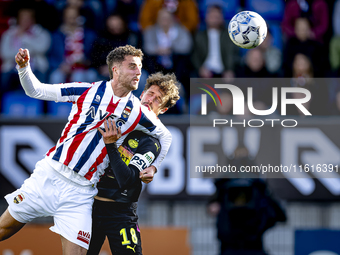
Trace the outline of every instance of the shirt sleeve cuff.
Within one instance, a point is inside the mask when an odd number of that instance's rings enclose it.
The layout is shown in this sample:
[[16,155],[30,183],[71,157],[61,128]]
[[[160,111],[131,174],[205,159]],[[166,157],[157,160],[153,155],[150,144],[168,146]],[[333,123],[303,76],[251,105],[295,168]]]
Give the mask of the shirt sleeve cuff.
[[26,70],[28,69],[26,68],[30,68],[30,64],[29,63],[26,67],[20,68],[20,67],[17,63],[16,68],[18,71],[18,72],[22,72]]

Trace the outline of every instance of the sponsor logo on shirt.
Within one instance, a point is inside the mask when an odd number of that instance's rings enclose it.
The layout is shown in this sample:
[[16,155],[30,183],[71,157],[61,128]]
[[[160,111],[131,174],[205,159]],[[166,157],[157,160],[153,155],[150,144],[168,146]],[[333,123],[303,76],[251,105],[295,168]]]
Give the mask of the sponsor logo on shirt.
[[132,247],[128,245],[127,244],[127,249],[129,249],[133,250],[134,254],[136,252],[135,249],[136,245],[133,247]]
[[149,151],[150,152],[145,153],[144,155],[146,159],[147,159],[150,164],[152,163],[155,158],[155,157],[153,153]]
[[128,141],[129,146],[132,148],[137,148],[138,146],[138,141],[131,139]]
[[126,122],[122,119],[118,119],[116,122],[116,127],[119,128],[117,127],[122,127]]
[[96,95],[95,102],[98,102],[99,103],[101,98],[100,95]]
[[155,143],[156,149],[157,153],[159,149],[160,148],[157,143]]
[[91,235],[90,234],[89,232],[81,231],[81,229],[78,233],[78,235],[77,239],[87,244],[89,244]]
[[125,196],[127,196],[127,190],[124,190],[121,194]]
[[129,165],[130,161],[133,156],[133,154],[128,147],[126,149],[122,144],[118,149],[119,153],[120,151],[120,156],[122,160],[127,164],[125,165]]
[[149,165],[146,163],[147,159],[145,157],[145,155],[142,155],[137,153],[137,155],[136,153],[132,159],[131,158],[130,164],[136,166],[140,172],[141,171],[143,170]]
[[14,203],[18,204],[22,202],[25,198],[23,194],[21,193],[17,195],[13,200]]
[[123,111],[123,116],[124,118],[128,118],[129,114],[130,116],[131,111],[131,107],[128,106],[127,105]]

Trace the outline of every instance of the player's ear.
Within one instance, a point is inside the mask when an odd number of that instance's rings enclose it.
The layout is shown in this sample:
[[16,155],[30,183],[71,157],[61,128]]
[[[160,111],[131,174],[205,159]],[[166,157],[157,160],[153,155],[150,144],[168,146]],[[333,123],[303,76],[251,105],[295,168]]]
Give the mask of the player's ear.
[[164,114],[168,109],[169,108],[163,108],[160,112],[160,114]]
[[118,66],[119,65],[115,64],[112,66],[112,70],[113,74],[116,74],[117,76],[119,69],[118,71]]

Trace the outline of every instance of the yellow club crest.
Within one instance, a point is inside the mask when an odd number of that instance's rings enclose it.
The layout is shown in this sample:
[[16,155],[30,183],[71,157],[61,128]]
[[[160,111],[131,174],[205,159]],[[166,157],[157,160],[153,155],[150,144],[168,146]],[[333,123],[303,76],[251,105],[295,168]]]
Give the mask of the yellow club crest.
[[130,139],[128,142],[129,146],[132,148],[137,148],[138,146],[138,142],[136,140]]

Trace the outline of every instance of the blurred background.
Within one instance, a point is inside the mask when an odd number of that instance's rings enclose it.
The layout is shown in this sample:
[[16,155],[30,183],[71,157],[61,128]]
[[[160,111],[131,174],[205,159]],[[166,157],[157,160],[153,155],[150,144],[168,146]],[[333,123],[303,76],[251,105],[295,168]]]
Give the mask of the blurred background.
[[[140,224],[150,231],[145,237],[143,247],[145,254],[154,254],[152,239],[160,235],[163,239],[158,241],[163,250],[160,254],[191,254],[196,255],[239,254],[266,254],[279,255],[306,254],[331,255],[340,254],[338,242],[340,235],[340,177],[325,180],[316,176],[308,176],[308,180],[293,181],[288,178],[274,179],[210,179],[190,178],[188,169],[190,148],[189,135],[190,78],[221,78],[231,81],[236,78],[293,78],[291,86],[307,87],[312,93],[311,103],[307,106],[314,116],[306,120],[296,108],[288,113],[302,119],[300,132],[285,132],[281,128],[245,130],[233,129],[230,136],[222,134],[218,138],[221,145],[232,136],[239,137],[233,142],[232,151],[225,154],[227,163],[237,165],[258,164],[257,153],[269,152],[272,164],[292,163],[309,164],[308,157],[302,157],[306,151],[312,151],[337,169],[340,159],[340,141],[338,135],[340,124],[340,18],[340,0],[78,0],[0,0],[0,214],[8,207],[3,196],[19,187],[32,171],[35,164],[57,140],[66,122],[71,105],[66,103],[45,102],[27,97],[21,88],[15,66],[14,57],[19,48],[29,48],[32,70],[40,81],[53,84],[67,82],[108,80],[108,71],[105,61],[108,52],[116,47],[129,44],[142,49],[144,53],[143,71],[138,90],[133,91],[138,97],[143,90],[147,76],[157,71],[174,72],[181,84],[181,100],[160,118],[173,134],[172,148],[152,183],[145,187],[139,205]],[[230,41],[227,28],[230,19],[241,10],[256,11],[266,20],[268,28],[267,39],[258,47],[249,51],[239,48]],[[2,255],[45,254],[20,245],[21,241],[13,237],[13,243],[0,243]],[[254,89],[258,109],[271,106],[267,96],[273,85],[266,84]],[[30,225],[37,228],[53,224],[53,219],[47,218],[35,221]],[[230,115],[232,107],[227,105],[218,114]],[[323,78],[327,82],[313,84],[312,78]],[[226,93],[220,97],[231,100],[230,94]],[[294,151],[288,144],[296,140]],[[174,243],[182,249],[174,251]]]

